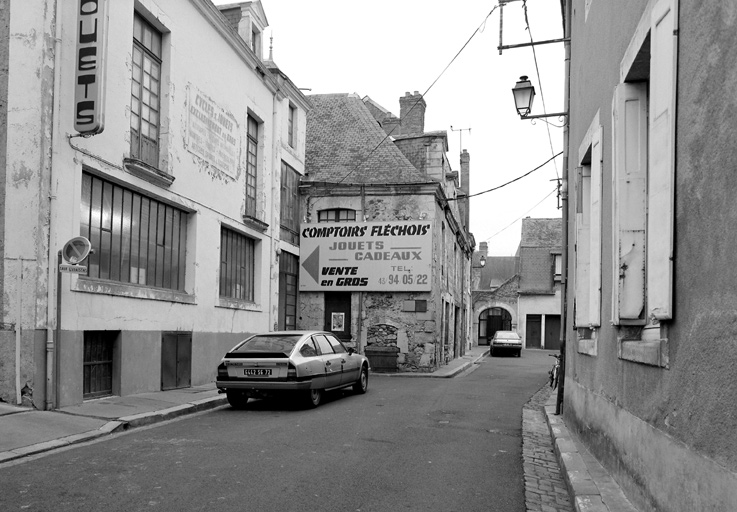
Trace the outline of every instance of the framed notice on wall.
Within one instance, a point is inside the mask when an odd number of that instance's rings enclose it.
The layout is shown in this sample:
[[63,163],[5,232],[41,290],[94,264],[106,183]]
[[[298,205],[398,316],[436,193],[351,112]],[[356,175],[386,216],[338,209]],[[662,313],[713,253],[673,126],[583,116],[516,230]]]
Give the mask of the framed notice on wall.
[[345,314],[341,312],[333,312],[331,315],[331,331],[335,331],[340,332],[344,331],[345,319]]

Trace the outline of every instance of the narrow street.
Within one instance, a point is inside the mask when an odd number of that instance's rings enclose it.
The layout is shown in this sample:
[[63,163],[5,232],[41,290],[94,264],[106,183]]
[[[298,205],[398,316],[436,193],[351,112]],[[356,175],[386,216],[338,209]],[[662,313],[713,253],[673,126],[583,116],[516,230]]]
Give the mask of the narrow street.
[[545,383],[549,364],[548,351],[525,351],[521,357],[484,358],[473,370],[452,379],[406,378],[372,374],[368,394],[361,396],[346,392],[332,393],[316,410],[304,410],[290,401],[254,402],[249,410],[239,412],[228,407],[116,436],[0,468],[3,510],[56,511],[210,510],[349,511],[486,511],[521,512],[525,510],[525,482],[522,459],[522,407]]

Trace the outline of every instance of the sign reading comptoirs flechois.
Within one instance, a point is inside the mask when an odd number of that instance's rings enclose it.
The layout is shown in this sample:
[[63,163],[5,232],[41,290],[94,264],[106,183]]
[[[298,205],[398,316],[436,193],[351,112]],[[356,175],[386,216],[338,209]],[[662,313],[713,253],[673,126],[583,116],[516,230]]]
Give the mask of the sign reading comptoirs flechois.
[[427,221],[403,221],[398,222],[333,223],[302,224],[301,229],[300,247],[301,259],[299,285],[300,291],[429,291],[431,287],[432,249],[432,223]]
[[74,117],[74,129],[80,134],[94,134],[102,132],[104,128],[104,66],[107,20],[107,0],[79,0],[78,5],[77,23],[78,29],[76,43]]

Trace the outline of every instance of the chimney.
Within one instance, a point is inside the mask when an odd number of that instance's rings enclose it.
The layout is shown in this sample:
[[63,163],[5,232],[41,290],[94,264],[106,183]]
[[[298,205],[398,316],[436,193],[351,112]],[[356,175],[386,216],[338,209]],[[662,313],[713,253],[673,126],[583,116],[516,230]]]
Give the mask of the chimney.
[[480,242],[479,245],[479,254],[486,258],[488,257],[488,243],[486,242]]
[[401,135],[407,135],[420,134],[424,133],[424,121],[425,117],[426,103],[421,94],[416,90],[413,95],[406,91],[405,96],[399,98],[400,103]]
[[[465,148],[463,149],[460,157],[461,167],[461,181],[460,186],[461,194],[468,198],[470,191],[470,155]],[[461,208],[461,214],[466,227],[468,228],[470,220],[469,203],[467,198],[465,201],[460,201],[459,205]]]

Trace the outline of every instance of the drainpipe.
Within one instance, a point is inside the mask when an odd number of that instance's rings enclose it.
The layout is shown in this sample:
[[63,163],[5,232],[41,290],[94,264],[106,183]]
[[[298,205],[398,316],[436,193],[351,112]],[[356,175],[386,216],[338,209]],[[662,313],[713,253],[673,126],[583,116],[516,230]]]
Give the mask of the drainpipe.
[[[276,270],[278,283],[279,273],[278,260],[281,252],[278,246],[278,235],[280,227],[277,221],[281,218],[277,216],[276,208],[271,207],[271,223],[270,250],[269,259],[270,263],[269,286],[269,323],[272,327],[274,331],[278,330],[278,322],[279,318],[277,309],[276,319],[274,316],[274,300],[273,289],[274,273]],[[272,173],[271,187],[276,182],[275,178],[278,172],[279,180],[281,184],[281,177],[280,152],[277,151],[277,130],[278,108],[279,96],[282,92],[280,88],[273,93],[272,117]],[[281,197],[280,188],[272,197]]]
[[568,196],[569,131],[571,115],[570,106],[570,80],[571,34],[572,0],[566,0],[564,14],[565,18],[564,32],[565,64],[564,77],[565,81],[564,96],[564,112],[568,113],[563,134],[563,177],[561,187],[562,223],[561,311],[560,360],[559,382],[556,400],[556,415],[561,414],[563,407],[566,367],[567,310],[568,262],[568,231],[569,227]]
[[[52,115],[50,180],[49,187],[49,218],[47,296],[47,305],[46,377],[45,410],[50,410],[59,406],[57,397],[59,384],[57,355],[60,329],[58,311],[52,310],[52,304],[58,303],[57,299],[61,293],[61,288],[58,283],[53,287],[58,269],[58,265],[54,265],[56,255],[54,250],[55,234],[58,228],[57,215],[57,197],[54,189],[56,174],[55,170],[58,140],[61,135],[59,116],[60,104],[59,92],[61,77],[61,18],[62,0],[57,0],[55,8],[54,63],[53,108]],[[56,329],[56,340],[53,334]]]

